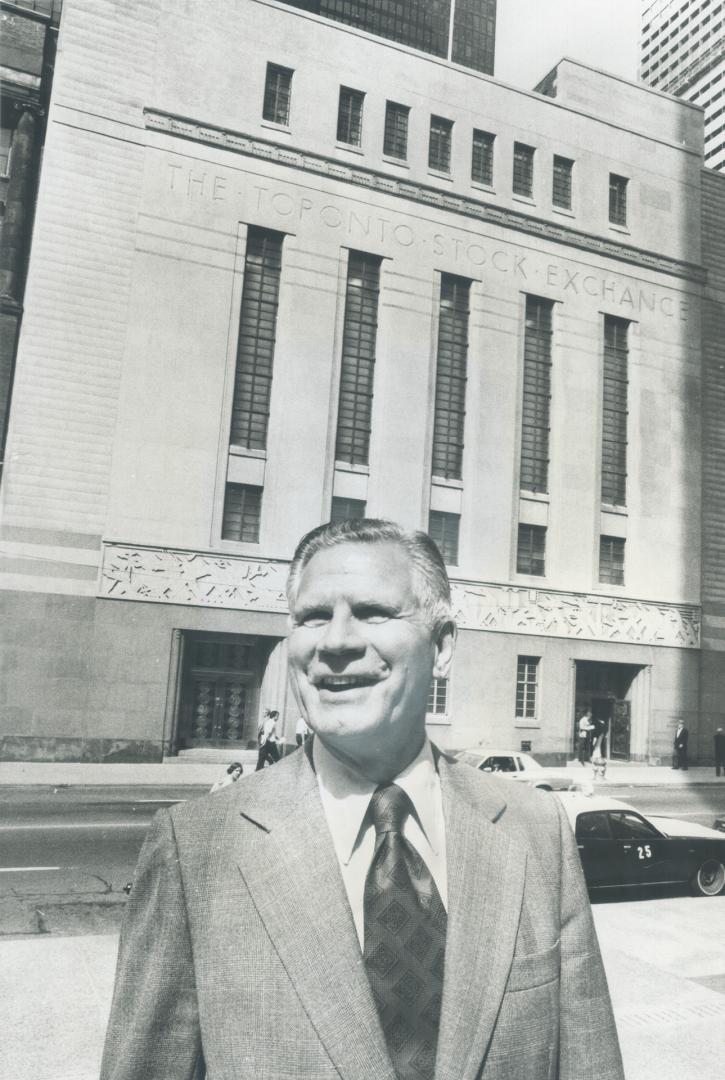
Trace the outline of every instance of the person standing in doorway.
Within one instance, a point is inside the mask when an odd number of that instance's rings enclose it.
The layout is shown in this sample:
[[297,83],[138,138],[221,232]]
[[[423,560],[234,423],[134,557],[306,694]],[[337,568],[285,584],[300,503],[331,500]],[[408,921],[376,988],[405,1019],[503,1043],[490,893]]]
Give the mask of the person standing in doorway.
[[714,735],[714,751],[716,776],[719,777],[722,769],[725,778],[725,734],[722,727],[718,727]]
[[583,767],[591,757],[592,735],[595,729],[595,725],[592,718],[591,710],[587,708],[578,721],[578,760]]
[[259,747],[258,758],[255,771],[263,769],[266,764],[274,764],[280,760],[280,739],[277,728],[277,721],[279,714],[277,710],[265,709],[264,719],[258,733]]
[[297,722],[295,732],[295,737],[296,745],[299,747],[304,744],[310,733],[309,728],[306,723],[304,717],[300,716]]
[[681,721],[676,730],[673,747],[674,751],[672,768],[687,771],[688,767],[688,743],[689,733],[687,728]]

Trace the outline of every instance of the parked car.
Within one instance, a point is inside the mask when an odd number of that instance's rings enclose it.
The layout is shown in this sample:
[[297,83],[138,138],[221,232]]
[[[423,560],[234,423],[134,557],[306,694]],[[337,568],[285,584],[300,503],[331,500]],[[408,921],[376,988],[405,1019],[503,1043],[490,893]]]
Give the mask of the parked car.
[[628,804],[613,799],[566,792],[559,795],[575,834],[587,884],[590,889],[652,886],[675,883],[689,883],[696,895],[715,896],[721,893],[725,884],[725,836],[713,829],[693,823],[659,816],[646,816]]
[[721,816],[716,818],[713,825],[714,829],[725,833],[725,816]]
[[461,751],[455,756],[460,760],[482,771],[499,773],[510,779],[522,781],[542,790],[553,791],[579,790],[579,785],[566,775],[549,772],[527,753],[515,751],[494,749],[485,751]]

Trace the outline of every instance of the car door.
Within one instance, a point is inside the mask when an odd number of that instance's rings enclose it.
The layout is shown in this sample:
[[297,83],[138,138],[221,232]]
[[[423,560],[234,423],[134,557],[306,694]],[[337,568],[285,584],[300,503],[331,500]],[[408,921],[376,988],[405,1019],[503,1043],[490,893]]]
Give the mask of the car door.
[[641,815],[631,810],[608,811],[611,833],[620,853],[624,876],[624,884],[633,885],[649,885],[673,880],[671,842]]
[[587,811],[577,814],[575,833],[578,849],[587,885],[591,888],[622,885],[624,880],[625,870],[621,845],[612,838],[608,814],[604,811]]

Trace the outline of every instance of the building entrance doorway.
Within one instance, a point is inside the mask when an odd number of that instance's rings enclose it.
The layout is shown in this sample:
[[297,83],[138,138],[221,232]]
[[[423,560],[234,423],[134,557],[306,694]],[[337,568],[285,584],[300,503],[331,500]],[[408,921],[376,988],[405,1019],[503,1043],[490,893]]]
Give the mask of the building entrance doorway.
[[256,746],[260,688],[263,671],[274,641],[238,635],[189,633],[184,636],[181,682],[178,711],[178,745],[180,749],[204,747],[245,749]]
[[629,761],[632,724],[632,690],[636,677],[642,670],[642,666],[590,661],[576,661],[575,706],[573,737],[573,747],[577,747],[577,731],[579,719],[586,710],[590,709],[595,727],[594,735],[603,734],[602,751],[604,756],[616,760]]

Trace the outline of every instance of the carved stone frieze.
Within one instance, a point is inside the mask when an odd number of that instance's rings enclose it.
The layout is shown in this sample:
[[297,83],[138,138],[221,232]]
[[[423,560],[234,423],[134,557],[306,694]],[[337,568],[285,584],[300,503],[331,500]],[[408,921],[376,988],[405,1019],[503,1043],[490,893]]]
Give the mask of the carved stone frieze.
[[452,592],[455,618],[461,628],[600,641],[686,648],[699,648],[701,612],[698,607],[652,602],[607,596],[549,591],[524,587],[452,582]]
[[315,153],[276,143],[259,137],[221,128],[192,119],[148,108],[143,111],[148,129],[225,149],[384,193],[416,203],[423,204],[593,253],[702,284],[706,279],[706,271],[700,266],[571,228],[562,223],[549,221],[467,196],[452,194],[430,186],[380,172],[374,169],[350,165]]
[[[452,593],[455,619],[461,629],[679,648],[699,648],[701,613],[698,607],[503,585],[452,581]],[[133,546],[105,543],[99,596],[107,598],[281,613],[287,612],[285,586],[288,568],[287,562],[258,560],[236,555]]]
[[104,548],[100,596],[120,599],[286,613],[287,607],[285,592],[287,564],[218,554],[160,548],[137,547],[107,544]]

